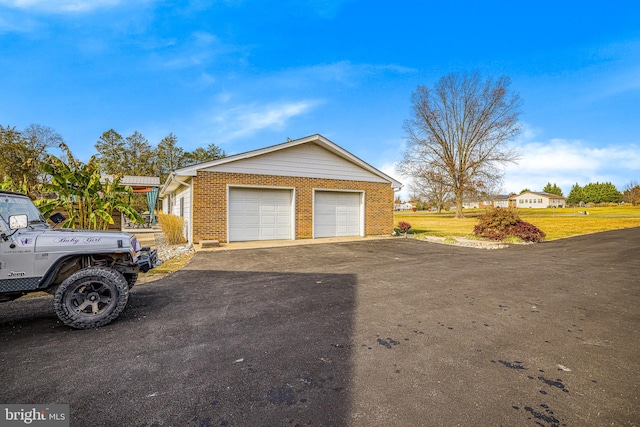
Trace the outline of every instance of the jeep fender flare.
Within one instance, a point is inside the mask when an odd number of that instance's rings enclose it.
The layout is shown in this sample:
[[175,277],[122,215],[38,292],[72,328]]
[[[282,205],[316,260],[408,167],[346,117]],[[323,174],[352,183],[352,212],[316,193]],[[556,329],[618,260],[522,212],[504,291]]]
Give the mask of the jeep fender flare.
[[[91,264],[86,265],[82,265],[82,259],[86,257],[93,259],[94,257],[102,255],[107,256],[122,255],[122,253],[99,252],[93,253],[79,252],[77,253],[66,254],[58,259],[53,263],[42,277],[40,282],[38,285],[38,289],[51,292],[50,288],[60,285],[63,282],[55,283],[55,279],[57,278],[60,271],[63,266],[68,264],[71,260],[78,259],[78,270],[91,266]],[[120,268],[112,268],[123,275],[127,273],[137,273],[138,269],[137,266],[132,263],[131,267],[127,267],[119,265]],[[124,255],[132,262],[129,255]]]

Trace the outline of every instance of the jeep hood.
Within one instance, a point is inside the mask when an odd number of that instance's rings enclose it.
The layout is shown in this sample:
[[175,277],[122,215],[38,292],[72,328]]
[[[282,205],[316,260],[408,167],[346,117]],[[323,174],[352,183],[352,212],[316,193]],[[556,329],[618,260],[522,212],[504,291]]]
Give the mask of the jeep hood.
[[[128,252],[132,249],[137,250],[139,246],[135,237],[128,233],[118,232],[86,230],[62,229],[50,229],[44,231],[35,237],[35,252],[53,252],[75,250],[85,252],[98,252],[102,251],[117,252]],[[29,235],[20,236],[19,238],[26,239],[32,238],[33,234],[29,232]],[[21,242],[24,244],[29,242]]]

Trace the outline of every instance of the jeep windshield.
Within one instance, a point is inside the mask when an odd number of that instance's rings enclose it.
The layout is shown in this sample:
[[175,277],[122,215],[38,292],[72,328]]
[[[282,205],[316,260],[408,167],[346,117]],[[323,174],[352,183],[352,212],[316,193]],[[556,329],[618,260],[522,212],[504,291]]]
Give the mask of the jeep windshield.
[[9,216],[14,215],[26,214],[28,218],[28,222],[30,225],[39,224],[46,224],[46,221],[39,211],[28,197],[16,194],[0,193],[0,215],[7,225],[9,221]]

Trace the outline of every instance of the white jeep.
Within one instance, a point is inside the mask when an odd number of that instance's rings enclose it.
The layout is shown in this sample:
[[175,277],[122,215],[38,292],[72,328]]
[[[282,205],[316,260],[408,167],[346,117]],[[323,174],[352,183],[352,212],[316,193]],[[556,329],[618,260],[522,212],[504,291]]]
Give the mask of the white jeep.
[[156,251],[141,247],[134,236],[128,233],[120,232],[51,228],[30,199],[22,194],[0,191],[0,302],[10,301],[28,293],[45,291],[53,295],[54,311],[63,323],[73,328],[84,329],[102,326],[117,318],[127,305],[130,289],[136,282],[139,271],[145,272],[161,264],[157,257]]

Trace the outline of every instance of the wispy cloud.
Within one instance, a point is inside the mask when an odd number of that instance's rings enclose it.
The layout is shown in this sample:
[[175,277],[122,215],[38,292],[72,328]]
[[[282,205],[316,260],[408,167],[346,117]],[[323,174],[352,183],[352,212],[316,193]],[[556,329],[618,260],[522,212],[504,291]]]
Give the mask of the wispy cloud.
[[[232,74],[226,73],[216,73],[216,61],[228,61],[224,54],[200,57],[206,53],[192,47],[183,49],[187,53],[193,50],[194,56],[176,54],[176,58],[184,58],[179,61],[169,62],[164,66],[183,67],[193,67],[198,73],[182,73],[190,79],[186,87],[196,87],[207,90],[206,96],[213,105],[203,110],[204,112],[192,114],[184,127],[190,141],[203,141],[214,140],[218,143],[227,143],[252,136],[262,130],[273,131],[289,129],[293,119],[306,114],[323,105],[332,105],[337,102],[333,97],[337,87],[355,85],[367,78],[367,74],[380,73],[399,73],[414,72],[414,70],[394,65],[353,64],[347,61],[328,64],[322,64],[274,71],[262,74],[252,74],[244,75],[239,71]],[[203,44],[210,43],[216,49],[219,42],[213,35],[210,39],[204,37],[200,39]],[[273,93],[279,93],[279,100],[274,100]],[[317,121],[313,121],[316,131],[319,125]],[[234,48],[222,46],[221,49]],[[210,93],[215,90],[217,95]]]
[[640,49],[640,40],[626,40],[624,41],[593,47],[588,50],[588,54],[592,57],[598,58],[603,62],[598,69],[601,79],[600,88],[601,96],[613,96],[631,91],[638,91],[640,88],[640,59],[637,54]]
[[217,118],[216,121],[222,121],[236,128],[229,133],[229,139],[234,139],[250,135],[262,129],[282,129],[290,119],[305,113],[311,109],[313,103],[305,101],[300,102],[277,104],[273,104],[265,106],[245,106],[239,107],[229,112],[230,114]]
[[159,67],[167,69],[182,69],[206,66],[223,55],[240,51],[238,47],[227,44],[220,40],[216,35],[206,32],[193,32],[184,40],[178,40],[174,39],[161,41],[156,41],[152,43],[147,42],[146,48],[153,51],[153,62]]
[[601,97],[610,97],[631,92],[636,92],[640,91],[640,63],[632,65],[616,70],[605,81],[606,84],[601,92]]
[[585,103],[596,105],[600,103],[605,99],[640,90],[640,58],[637,53],[640,48],[640,38],[606,43],[599,43],[578,49],[563,49],[555,53],[553,57],[546,57],[546,62],[554,64],[555,70],[537,76],[538,84],[543,85],[551,83],[557,85],[556,91],[570,95],[577,105],[583,107]]
[[311,100],[303,100],[301,101],[288,101],[263,105],[255,103],[226,108],[219,108],[214,111],[202,115],[198,121],[201,128],[199,132],[205,139],[214,140],[218,143],[226,143],[242,138],[251,136],[262,130],[280,130],[286,127],[293,118],[308,113],[320,102]]
[[6,14],[4,16],[0,16],[0,34],[5,33],[29,33],[33,31],[38,28],[38,24],[30,18],[19,17]]
[[306,85],[310,83],[319,82],[324,83],[331,82],[335,82],[347,85],[357,85],[366,77],[391,73],[398,74],[414,73],[418,70],[402,66],[391,64],[355,64],[349,61],[338,61],[333,63],[311,65],[309,66],[286,69],[278,72],[271,77],[272,80],[289,86]]
[[[0,0],[0,5],[20,10],[29,11],[51,13],[77,13],[90,12],[95,10],[113,7],[125,3],[130,5],[131,1],[126,2],[123,0]],[[147,2],[146,0],[142,2]]]

